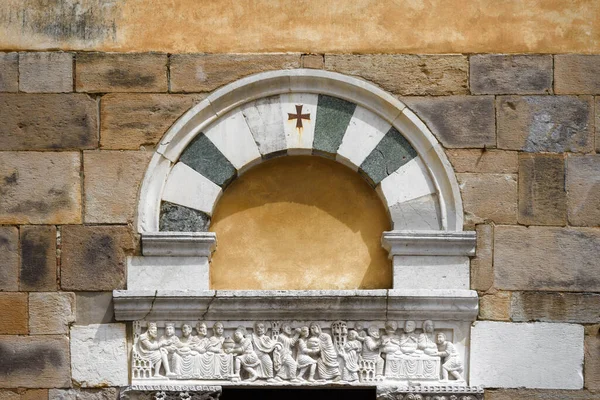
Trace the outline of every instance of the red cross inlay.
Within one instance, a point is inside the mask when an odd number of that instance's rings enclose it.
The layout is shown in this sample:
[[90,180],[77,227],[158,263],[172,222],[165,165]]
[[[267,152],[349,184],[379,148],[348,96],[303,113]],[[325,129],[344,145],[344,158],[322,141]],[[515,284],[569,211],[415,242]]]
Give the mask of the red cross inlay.
[[292,120],[295,119],[297,120],[296,124],[296,128],[303,128],[302,120],[304,119],[306,120],[310,120],[310,114],[302,114],[302,111],[303,105],[297,105],[295,106],[296,110],[296,114],[290,113],[288,113],[288,120]]

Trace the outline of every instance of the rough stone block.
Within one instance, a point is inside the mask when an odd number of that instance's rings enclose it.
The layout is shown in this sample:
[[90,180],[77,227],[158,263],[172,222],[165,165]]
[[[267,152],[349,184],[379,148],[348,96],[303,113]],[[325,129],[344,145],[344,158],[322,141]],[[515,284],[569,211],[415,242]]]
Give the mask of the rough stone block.
[[272,70],[300,68],[300,54],[177,54],[171,56],[170,65],[170,74],[171,92],[207,92],[248,75]]
[[593,155],[575,156],[569,155],[567,158],[567,169],[566,184],[567,198],[568,220],[571,225],[580,226],[596,226],[600,225],[600,208],[598,205],[598,199],[600,199],[600,155]]
[[14,52],[9,53],[0,53],[0,92],[18,92],[18,53]]
[[471,332],[471,377],[470,384],[498,388],[516,388],[521,387],[547,389],[583,389],[583,347],[584,331],[581,325],[540,323],[520,324],[500,322],[478,321],[473,326]]
[[29,330],[31,335],[40,334],[40,335],[55,334],[68,334],[69,330],[69,324],[75,321],[75,296],[73,293],[57,292],[47,292],[45,293],[30,293],[29,298]]
[[522,150],[528,152],[588,152],[593,149],[592,126],[593,105],[591,96],[500,96],[498,100],[496,109],[497,117],[497,148],[513,150]]
[[209,215],[203,212],[193,209],[164,201],[161,204],[160,218],[159,223],[160,231],[185,232],[201,232],[208,231],[211,219]]
[[516,322],[538,321],[545,322],[599,323],[600,323],[600,315],[598,311],[600,308],[600,294],[584,293],[560,293],[527,291],[525,292],[514,292],[512,297],[511,310],[511,319]]
[[466,56],[458,55],[403,55],[368,54],[364,55],[325,55],[325,69],[346,74],[359,76],[372,82],[393,93],[401,95],[435,95],[468,94],[468,60]]
[[7,94],[0,94],[0,141],[0,150],[46,150],[69,149],[87,149],[96,148],[98,140],[97,125],[97,104],[95,100],[84,94]]
[[20,286],[20,290],[25,291],[53,291],[57,289],[57,249],[56,244],[57,234],[55,226],[24,226],[20,228],[21,251]]
[[561,94],[600,94],[600,55],[563,54],[555,56],[554,76],[556,93]]
[[100,151],[98,152],[84,152],[84,181],[86,206],[84,219],[86,223],[121,223],[132,222],[137,204],[137,197],[144,173],[153,153],[142,151]]
[[600,230],[588,228],[527,227],[515,226],[496,226],[494,230],[494,262],[495,286],[500,289],[513,290],[587,291],[594,292],[600,291],[600,262],[597,255],[600,244]]
[[470,86],[472,94],[546,94],[552,92],[553,66],[553,60],[551,55],[509,55],[485,54],[483,55],[475,55],[470,57]]
[[451,96],[449,97],[402,97],[401,100],[422,119],[446,148],[492,148],[496,146],[495,116],[493,96]]
[[510,321],[511,292],[505,292],[499,291],[493,294],[480,296],[479,303],[479,319],[485,320]]
[[324,55],[318,54],[304,54],[301,59],[302,63],[302,68],[319,69],[324,69]]
[[209,263],[207,257],[171,257],[131,257],[128,259],[127,278],[127,286],[128,290],[160,289],[185,290],[209,290]]
[[28,301],[28,297],[27,293],[0,293],[0,335],[23,334],[28,334],[28,322],[27,324],[28,314],[27,305]]
[[549,154],[532,154],[522,153],[519,157],[519,210],[518,223],[526,225],[566,225],[567,219],[567,196],[565,190],[565,165],[563,155]]
[[76,57],[76,91],[81,92],[166,92],[168,87],[167,82],[167,55],[155,53],[78,53]]
[[76,292],[76,319],[75,321],[77,325],[102,324],[114,322],[114,312],[113,308],[112,292]]
[[584,343],[585,349],[584,379],[586,388],[596,390],[600,390],[600,332],[597,325],[595,326],[587,332]]
[[62,251],[61,274],[61,286],[64,290],[89,291],[103,291],[117,289],[124,289],[125,283],[125,276],[126,256],[134,252],[136,245],[133,235],[128,227],[122,226],[73,226],[62,227]]
[[476,226],[477,238],[476,256],[471,261],[471,266],[470,270],[471,274],[471,289],[482,291],[488,291],[493,285],[494,280],[493,269],[493,240],[494,226],[491,224],[480,224]]
[[80,158],[78,153],[0,152],[0,212],[0,224],[70,224],[81,223],[81,195],[80,172]]
[[73,92],[73,53],[51,52],[29,52],[19,54],[19,88],[21,92],[36,93],[69,92]]
[[18,291],[19,271],[18,237],[19,236],[17,228],[9,226],[0,226],[0,291]]
[[124,386],[128,384],[128,356],[125,324],[99,324],[84,326],[72,326],[71,331],[71,367],[73,381],[79,386],[83,387]]
[[596,153],[600,153],[600,96],[596,96],[598,97],[595,97],[595,135]]
[[115,400],[119,399],[119,390],[116,388],[105,388],[103,389],[50,389],[48,395],[49,395],[48,400]]
[[43,388],[66,388],[71,387],[69,342],[68,336],[60,336],[47,335],[43,336],[0,336],[0,385],[4,387]]
[[581,390],[577,391],[573,390],[540,390],[516,389],[494,390],[485,390],[485,400],[597,400],[600,395],[598,392],[585,391]]
[[518,152],[514,151],[479,149],[447,149],[446,154],[454,168],[455,172],[462,173],[486,173],[509,174],[518,173]]
[[465,215],[465,226],[471,226],[488,221],[494,222],[500,224],[515,224],[517,220],[517,176],[510,174],[480,174],[462,173],[457,175],[458,180],[463,199],[463,204]]
[[21,400],[44,400],[48,399],[48,389],[30,389],[32,390],[27,390],[22,393],[20,399]]
[[1,390],[0,388],[0,400],[21,400],[21,396],[16,390]]
[[160,94],[109,94],[102,97],[100,104],[101,125],[100,130],[100,146],[104,149],[128,149],[137,150],[143,146],[155,146],[171,125],[190,108],[206,96],[200,94],[192,95]]

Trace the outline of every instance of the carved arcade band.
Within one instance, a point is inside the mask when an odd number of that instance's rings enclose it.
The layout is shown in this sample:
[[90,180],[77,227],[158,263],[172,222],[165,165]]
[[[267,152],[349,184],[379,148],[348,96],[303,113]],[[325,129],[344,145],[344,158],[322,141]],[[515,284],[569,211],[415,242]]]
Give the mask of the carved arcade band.
[[369,326],[366,333],[361,324],[356,324],[354,330],[349,330],[346,321],[335,321],[331,327],[331,335],[323,332],[321,326],[315,323],[297,328],[288,323],[282,323],[282,333],[273,328],[270,336],[264,322],[255,322],[252,334],[248,334],[245,327],[238,327],[233,334],[233,338],[224,337],[224,325],[220,322],[213,323],[213,336],[208,337],[207,326],[203,321],[196,324],[197,335],[192,335],[192,326],[186,323],[181,326],[181,337],[176,336],[174,323],[165,323],[164,335],[158,337],[157,323],[149,322],[146,333],[140,334],[134,345],[134,360],[139,360],[151,369],[147,374],[137,375],[153,379],[186,379],[248,381],[262,379],[268,382],[289,381],[293,382],[316,381],[372,382],[386,379],[439,380],[447,381],[452,378],[457,381],[462,381],[463,364],[453,343],[446,340],[446,334],[438,332],[436,336],[433,321],[423,321],[421,334],[415,332],[416,325],[415,321],[405,321],[402,334],[397,333],[397,322],[386,321],[383,335],[379,326]]

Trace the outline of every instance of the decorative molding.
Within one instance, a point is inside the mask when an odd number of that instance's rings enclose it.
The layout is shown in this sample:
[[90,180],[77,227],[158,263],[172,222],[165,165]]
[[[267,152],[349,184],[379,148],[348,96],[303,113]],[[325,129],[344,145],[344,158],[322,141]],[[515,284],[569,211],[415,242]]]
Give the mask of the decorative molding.
[[445,231],[389,231],[383,233],[382,240],[382,244],[385,249],[389,251],[389,257],[398,256],[474,256],[476,248],[476,231],[470,231],[455,232]]
[[143,232],[141,236],[142,244],[142,254],[145,256],[174,256],[197,257],[210,257],[216,246],[217,242],[216,234],[212,232]]
[[219,400],[222,393],[221,386],[184,385],[183,385],[134,385],[121,389],[120,396],[120,400]]
[[484,391],[483,387],[467,386],[407,386],[379,385],[377,388],[377,400],[484,400]]

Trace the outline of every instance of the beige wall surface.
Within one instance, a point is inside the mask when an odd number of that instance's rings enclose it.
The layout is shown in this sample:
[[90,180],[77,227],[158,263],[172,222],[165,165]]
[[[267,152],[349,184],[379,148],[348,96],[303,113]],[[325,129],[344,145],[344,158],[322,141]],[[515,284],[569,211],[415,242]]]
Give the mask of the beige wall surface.
[[596,0],[357,0],[350,1],[292,0],[68,0],[3,0],[0,5],[0,50],[49,49],[114,51],[206,52],[213,53],[289,52],[390,53],[475,53],[484,52],[523,53],[600,53],[600,2]]

